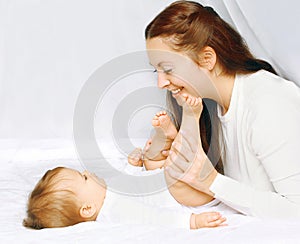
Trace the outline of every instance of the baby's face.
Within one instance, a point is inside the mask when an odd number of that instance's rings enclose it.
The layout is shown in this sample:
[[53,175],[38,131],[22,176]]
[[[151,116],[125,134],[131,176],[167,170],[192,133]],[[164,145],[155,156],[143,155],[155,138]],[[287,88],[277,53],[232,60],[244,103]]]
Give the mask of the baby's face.
[[105,195],[106,188],[104,181],[99,179],[94,175],[90,174],[87,170],[81,173],[76,170],[66,168],[61,171],[60,174],[63,180],[60,186],[69,189],[75,193],[79,201],[83,203],[93,203],[100,204],[103,200],[103,194]]

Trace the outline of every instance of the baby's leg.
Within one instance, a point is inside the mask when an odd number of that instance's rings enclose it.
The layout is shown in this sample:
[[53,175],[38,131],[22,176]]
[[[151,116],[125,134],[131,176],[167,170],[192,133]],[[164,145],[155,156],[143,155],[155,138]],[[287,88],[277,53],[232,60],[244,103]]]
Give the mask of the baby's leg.
[[182,107],[183,111],[182,118],[182,122],[180,128],[180,130],[187,130],[191,131],[195,135],[199,135],[200,137],[199,121],[203,108],[202,100],[199,96],[198,98],[188,95],[185,95],[178,98],[182,100]]
[[[208,203],[214,198],[202,192],[196,190],[188,185],[180,181],[176,181],[174,184],[174,180],[167,175],[169,174],[165,174],[166,180],[169,186],[169,190],[173,197],[180,203],[187,206],[199,206]],[[199,121],[200,117],[203,107],[201,98],[196,98],[189,95],[184,96],[180,95],[183,97],[177,98],[182,100],[178,102],[183,108],[183,113],[181,126],[180,131],[188,130],[199,137],[199,146],[201,146],[200,136]]]
[[155,133],[152,139],[152,142],[150,146],[144,155],[144,160],[150,160],[155,161],[164,160],[166,157],[160,153],[163,150],[169,150],[173,141],[177,134],[177,132],[176,128],[172,122],[171,119],[165,111],[161,111],[156,114],[152,121],[152,124],[155,130]]

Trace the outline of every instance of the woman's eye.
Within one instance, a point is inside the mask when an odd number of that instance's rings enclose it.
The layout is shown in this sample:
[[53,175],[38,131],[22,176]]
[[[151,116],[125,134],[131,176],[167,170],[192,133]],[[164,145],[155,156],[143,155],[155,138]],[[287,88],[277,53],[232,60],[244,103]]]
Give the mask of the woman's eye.
[[154,73],[161,72],[168,74],[172,72],[174,70],[171,68],[163,68],[161,69],[154,69],[153,71]]
[[84,174],[84,179],[87,180],[87,176],[85,175]]
[[166,69],[165,68],[164,73],[168,74],[172,72],[172,71],[171,67],[170,69]]

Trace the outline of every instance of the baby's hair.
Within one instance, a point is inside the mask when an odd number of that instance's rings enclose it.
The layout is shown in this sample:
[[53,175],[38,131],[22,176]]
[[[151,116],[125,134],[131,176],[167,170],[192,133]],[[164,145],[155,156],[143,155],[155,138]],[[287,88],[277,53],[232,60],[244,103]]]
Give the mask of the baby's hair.
[[59,186],[59,185],[63,179],[60,173],[65,167],[58,167],[47,171],[37,184],[34,189],[30,195],[28,200],[27,211],[27,217],[23,221],[23,225],[30,228],[37,229],[47,228],[62,227],[73,225],[83,221],[79,214],[80,208],[75,194],[70,190]]

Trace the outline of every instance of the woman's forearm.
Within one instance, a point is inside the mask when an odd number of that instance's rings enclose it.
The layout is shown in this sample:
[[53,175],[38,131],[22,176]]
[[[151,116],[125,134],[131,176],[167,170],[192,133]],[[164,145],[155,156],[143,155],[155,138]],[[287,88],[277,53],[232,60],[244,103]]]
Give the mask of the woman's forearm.
[[228,177],[218,174],[210,189],[214,194],[215,198],[219,199],[225,203],[229,206],[245,214],[265,218],[263,217],[280,218],[300,218],[300,197],[296,195],[289,197],[283,196],[278,193],[269,191],[263,191],[255,189],[247,185],[241,183]]

